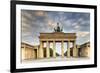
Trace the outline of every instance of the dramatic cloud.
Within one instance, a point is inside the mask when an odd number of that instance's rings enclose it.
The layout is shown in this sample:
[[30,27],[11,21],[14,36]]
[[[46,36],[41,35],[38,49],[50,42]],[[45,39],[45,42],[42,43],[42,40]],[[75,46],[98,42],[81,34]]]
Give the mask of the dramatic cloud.
[[77,32],[77,36],[80,37],[84,37],[90,34],[88,33],[90,32]]
[[34,10],[21,10],[21,18],[22,34],[22,41],[27,42],[33,45],[35,45],[39,44],[39,38],[38,38],[40,34],[38,33],[43,32],[53,32],[55,27],[56,27],[58,21],[59,23],[59,24],[62,28],[63,26],[63,32],[68,33],[73,33],[73,32],[77,33],[77,43],[80,44],[78,43],[83,43],[87,41],[88,39],[89,41],[90,31],[90,15],[89,13],[85,13],[69,12],[64,12],[48,11],[42,11],[38,10],[40,11]]

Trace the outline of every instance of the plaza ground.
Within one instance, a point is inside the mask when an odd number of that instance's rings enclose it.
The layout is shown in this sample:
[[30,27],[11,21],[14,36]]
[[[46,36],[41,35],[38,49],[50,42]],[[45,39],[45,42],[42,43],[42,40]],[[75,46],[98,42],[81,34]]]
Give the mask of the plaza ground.
[[60,61],[75,61],[84,60],[88,60],[90,58],[86,57],[80,57],[76,58],[72,57],[68,58],[69,57],[64,57],[58,56],[60,57],[52,58],[54,57],[49,58],[37,59],[24,60],[23,59],[22,63],[26,63],[39,62],[52,62],[57,61],[55,62]]

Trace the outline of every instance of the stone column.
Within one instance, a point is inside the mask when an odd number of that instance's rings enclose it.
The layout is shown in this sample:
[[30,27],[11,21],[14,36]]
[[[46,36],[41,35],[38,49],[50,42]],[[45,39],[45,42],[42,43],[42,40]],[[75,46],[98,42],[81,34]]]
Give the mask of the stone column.
[[43,52],[42,41],[40,41],[40,46],[38,56],[39,54],[39,58],[43,58]]
[[47,40],[47,43],[46,48],[47,46],[46,51],[46,57],[49,58],[50,56],[50,51],[49,46],[49,42]]
[[37,45],[37,60],[39,58],[39,54],[38,47]]
[[85,56],[90,57],[90,45],[88,43],[86,46],[87,51],[86,49],[87,55]]
[[64,42],[62,40],[61,45],[61,56],[64,57]]
[[56,50],[55,45],[55,41],[53,41],[53,57],[56,57]]
[[77,57],[78,54],[76,46],[76,42],[74,40],[73,45],[73,57]]
[[25,46],[24,44],[25,54],[25,59],[27,59],[27,51]]
[[68,41],[67,46],[67,57],[70,57],[70,41]]
[[21,44],[21,63],[23,59],[24,60],[26,57],[26,52],[25,45],[22,46]]

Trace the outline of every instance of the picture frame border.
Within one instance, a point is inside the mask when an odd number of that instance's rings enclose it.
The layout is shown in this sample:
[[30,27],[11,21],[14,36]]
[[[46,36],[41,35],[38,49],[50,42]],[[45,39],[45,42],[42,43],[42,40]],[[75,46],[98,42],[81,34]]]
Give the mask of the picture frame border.
[[[11,9],[9,10],[11,10],[10,14],[11,12],[10,16],[11,14],[10,19],[10,25],[11,23],[10,28],[10,71],[13,72],[25,72],[36,71],[40,71],[55,70],[70,69],[74,69],[87,68],[97,67],[97,6],[95,5],[87,5],[75,4],[71,4],[57,3],[42,2],[38,2],[34,1],[35,2],[31,1],[11,1],[10,5]],[[94,46],[95,50],[94,51],[94,64],[82,65],[67,66],[63,66],[51,67],[32,68],[17,69],[16,68],[16,6],[17,4],[26,5],[33,5],[48,6],[60,7],[64,7],[79,8],[94,9],[94,43],[95,41]]]

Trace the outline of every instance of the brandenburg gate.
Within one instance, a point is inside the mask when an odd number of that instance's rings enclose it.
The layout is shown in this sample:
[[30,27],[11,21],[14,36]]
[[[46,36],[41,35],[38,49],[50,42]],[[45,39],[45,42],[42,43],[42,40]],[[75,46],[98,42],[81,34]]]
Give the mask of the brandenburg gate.
[[[48,33],[40,33],[39,39],[40,41],[40,48],[38,49],[39,53],[38,51],[39,55],[38,53],[38,58],[44,58],[43,46],[45,42],[47,46],[46,47],[46,58],[50,58],[50,42],[54,43],[53,44],[53,57],[56,57],[56,42],[61,42],[61,56],[64,57],[64,42],[68,43],[67,44],[67,49],[66,47],[67,51],[67,57],[70,57],[71,55],[71,54],[70,50],[72,49],[73,50],[72,53],[72,57],[77,57],[78,54],[76,46],[76,40],[77,36],[76,38],[76,33],[66,33],[62,32],[62,30],[59,26],[59,24],[57,24],[58,26],[56,27],[58,28],[53,30],[56,32]],[[70,49],[70,43],[73,43],[73,47]]]

